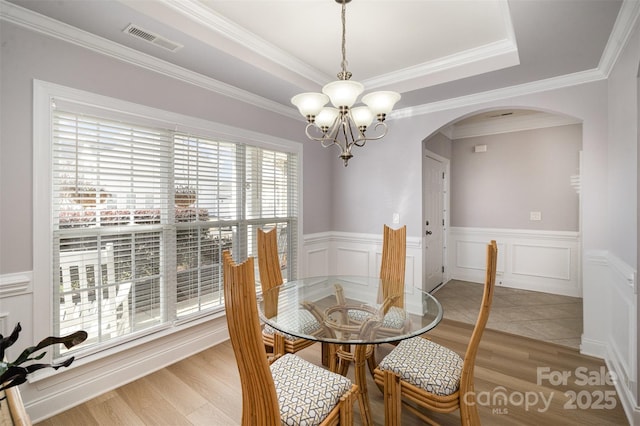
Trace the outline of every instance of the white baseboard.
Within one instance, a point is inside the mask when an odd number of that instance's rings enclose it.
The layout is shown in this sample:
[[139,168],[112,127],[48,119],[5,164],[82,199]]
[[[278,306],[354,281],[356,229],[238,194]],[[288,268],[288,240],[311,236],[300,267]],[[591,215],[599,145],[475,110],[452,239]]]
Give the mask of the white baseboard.
[[606,359],[607,347],[605,343],[601,341],[585,338],[583,334],[581,340],[580,349],[580,353],[585,355],[592,356],[597,358]]
[[615,389],[626,416],[630,425],[640,425],[640,408],[637,403],[633,394],[630,390],[629,383],[622,379],[621,381],[621,372],[616,368],[615,364],[607,360],[606,361],[608,371],[613,373],[617,379],[614,383]]

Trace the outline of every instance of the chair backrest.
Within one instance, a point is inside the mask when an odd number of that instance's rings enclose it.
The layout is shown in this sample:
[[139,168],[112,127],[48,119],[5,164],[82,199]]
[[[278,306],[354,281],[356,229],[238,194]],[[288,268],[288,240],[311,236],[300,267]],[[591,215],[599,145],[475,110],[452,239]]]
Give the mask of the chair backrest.
[[404,289],[406,258],[406,225],[394,230],[384,224],[383,237],[383,246],[381,264],[380,277],[384,282],[382,289],[382,301],[391,296],[400,296],[393,305],[404,308]]
[[116,283],[114,253],[113,244],[108,244],[100,250],[93,250],[61,252],[59,256],[60,266],[60,275],[62,280],[61,327],[62,334],[80,329],[85,329],[92,334],[96,334],[95,330],[91,332],[91,326],[97,323],[98,311],[101,315],[101,330],[102,334],[110,333],[115,334],[124,327],[128,327],[129,318],[128,309],[128,296],[131,286],[130,282]]
[[225,250],[223,257],[225,309],[230,338],[239,370],[243,398],[242,425],[260,425],[275,426],[280,424],[280,415],[278,401],[274,383],[263,344],[256,299],[254,262],[253,257],[236,266],[229,252]]
[[274,228],[267,232],[258,228],[257,239],[258,264],[261,286],[263,292],[283,283],[281,271],[281,266],[279,260],[277,240],[277,228]]
[[277,305],[278,291],[267,291],[282,284],[283,280],[281,272],[281,268],[278,251],[277,234],[277,228],[273,227],[270,231],[265,232],[263,229],[258,229],[257,237],[258,257],[258,263],[261,288],[265,303],[265,314],[269,317],[277,315]]
[[468,392],[473,391],[473,381],[475,360],[481,338],[485,328],[489,315],[492,303],[495,285],[497,260],[497,246],[496,241],[492,240],[487,246],[485,283],[481,305],[477,320],[475,325],[464,357],[463,370],[461,376],[460,395],[464,395]]

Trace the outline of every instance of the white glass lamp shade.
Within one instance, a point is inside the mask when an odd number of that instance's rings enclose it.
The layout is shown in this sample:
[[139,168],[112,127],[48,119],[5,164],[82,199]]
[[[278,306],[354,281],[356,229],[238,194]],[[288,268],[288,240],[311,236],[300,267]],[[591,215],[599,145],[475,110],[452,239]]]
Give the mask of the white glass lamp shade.
[[372,123],[374,116],[371,111],[367,106],[359,106],[361,107],[352,108],[350,112],[353,120],[356,125],[359,129],[368,127]]
[[373,92],[362,97],[362,102],[364,103],[370,108],[372,113],[376,116],[383,114],[388,114],[392,110],[394,105],[401,97],[400,93],[389,91],[380,91],[376,92]]
[[322,92],[328,96],[332,104],[336,107],[351,107],[356,101],[358,97],[364,90],[364,86],[359,82],[347,80],[338,80],[327,84],[323,87]]
[[327,129],[331,127],[335,121],[339,113],[338,109],[329,107],[324,107],[316,117],[315,123],[318,127],[322,128]]
[[318,115],[322,109],[329,101],[328,96],[322,93],[317,93],[312,92],[308,93],[302,93],[295,96],[290,101],[298,108],[300,113],[305,117],[313,117]]

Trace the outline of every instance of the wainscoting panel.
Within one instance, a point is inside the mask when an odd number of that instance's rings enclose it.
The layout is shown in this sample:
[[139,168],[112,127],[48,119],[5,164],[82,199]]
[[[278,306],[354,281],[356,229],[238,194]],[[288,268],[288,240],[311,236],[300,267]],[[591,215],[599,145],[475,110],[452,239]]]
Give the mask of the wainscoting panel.
[[610,317],[607,333],[608,339],[606,343],[607,351],[605,358],[610,369],[614,371],[619,382],[617,386],[622,403],[626,405],[627,413],[637,408],[635,402],[638,398],[637,367],[637,329],[638,319],[636,271],[611,253],[607,253],[607,263],[609,267],[610,278],[607,284],[608,289],[601,293],[608,296],[607,305]]
[[[300,258],[302,259],[298,275],[300,277],[310,277],[324,275],[342,275],[379,276],[382,250],[382,234],[355,234],[335,232],[310,234],[304,236],[303,252]],[[408,308],[418,310],[422,309],[420,294],[416,288],[422,288],[422,247],[420,238],[407,237],[407,247],[405,277],[405,291]],[[323,256],[318,255],[323,252]]]
[[580,243],[579,234],[575,232],[564,232],[452,227],[449,233],[448,265],[450,265],[450,277],[454,279],[480,283],[484,282],[484,276],[486,261],[486,243],[495,239],[498,245],[497,285],[514,288],[578,297],[582,296],[580,265]]
[[453,265],[455,265],[455,269],[460,270],[460,272],[473,275],[481,273],[483,277],[486,266],[486,242],[465,240],[461,239],[453,240],[455,256]]
[[309,270],[309,276],[320,276],[325,274],[328,269],[329,265],[329,252],[328,248],[324,247],[313,250],[308,251],[306,254],[306,262],[308,266]]
[[539,246],[519,244],[513,244],[513,274],[542,278],[549,278],[569,281],[571,278],[571,249],[568,247],[561,247]]
[[358,249],[346,247],[342,246],[336,248],[335,266],[339,272],[343,275],[368,276],[370,268],[370,252],[365,249]]

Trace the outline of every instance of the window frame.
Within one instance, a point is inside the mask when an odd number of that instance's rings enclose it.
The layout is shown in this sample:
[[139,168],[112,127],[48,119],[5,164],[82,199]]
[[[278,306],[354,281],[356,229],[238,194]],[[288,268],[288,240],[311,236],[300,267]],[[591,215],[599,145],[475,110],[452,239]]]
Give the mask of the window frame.
[[[52,213],[52,188],[51,184],[52,168],[52,104],[57,99],[85,106],[89,112],[93,106],[130,117],[134,115],[140,124],[171,126],[180,132],[273,150],[284,151],[297,155],[297,210],[295,246],[291,248],[299,260],[301,251],[302,239],[302,173],[303,151],[301,143],[230,126],[215,122],[166,111],[39,80],[34,80],[33,90],[33,266],[34,292],[33,296],[34,312],[34,338],[38,340],[53,334],[53,287],[50,282],[53,273],[51,236],[53,232]],[[159,338],[223,315],[225,310],[221,309],[216,312],[178,320],[139,332],[130,334],[127,338],[104,342],[80,352],[75,357],[83,359],[83,363],[110,355],[115,351],[126,350],[154,339],[153,333]],[[53,356],[49,351],[45,357],[50,361]],[[40,375],[36,374],[33,381],[37,381]],[[292,278],[297,272],[292,271]]]

